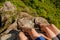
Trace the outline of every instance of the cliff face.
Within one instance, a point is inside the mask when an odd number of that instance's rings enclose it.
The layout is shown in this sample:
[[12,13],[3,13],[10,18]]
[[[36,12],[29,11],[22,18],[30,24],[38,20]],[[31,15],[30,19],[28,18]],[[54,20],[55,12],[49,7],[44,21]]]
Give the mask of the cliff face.
[[[10,1],[11,3],[14,4],[14,6],[12,5],[12,8],[9,9],[9,8],[11,4],[6,4],[9,5],[7,8],[6,5],[2,5],[7,3],[4,3],[6,0],[0,0],[0,8],[3,9],[0,13],[0,14],[3,19],[3,20],[1,20],[2,22],[1,22],[3,26],[2,26],[2,28],[0,29],[0,32],[3,32],[1,30],[3,30],[7,28],[7,26],[8,26],[13,23],[15,20],[17,15],[19,14],[20,12],[26,12],[32,15],[32,16],[41,16],[45,18],[49,21],[49,23],[52,23],[55,24],[60,29],[60,0],[7,0],[7,1]],[[9,23],[4,24],[7,18],[9,22]],[[7,17],[6,15],[9,15],[10,17]],[[5,7],[5,10],[4,10],[4,7]],[[17,10],[15,10],[15,7]],[[6,28],[5,25],[7,25]],[[9,24],[9,25],[7,25],[7,24]],[[7,11],[7,12],[4,12]],[[13,11],[11,12],[11,11]],[[4,17],[4,16],[6,16]],[[3,8],[2,7],[3,7]],[[2,14],[2,15],[1,14]],[[3,28],[3,29],[2,29]]]

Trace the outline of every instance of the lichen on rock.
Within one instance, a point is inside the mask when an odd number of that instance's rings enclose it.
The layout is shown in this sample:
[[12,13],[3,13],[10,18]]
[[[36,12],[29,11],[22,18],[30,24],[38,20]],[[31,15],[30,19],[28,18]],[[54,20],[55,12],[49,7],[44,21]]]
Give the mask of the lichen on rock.
[[6,1],[3,6],[0,10],[1,20],[0,18],[1,22],[1,26],[2,25],[0,29],[0,33],[6,29],[7,29],[7,27],[11,25],[13,23],[14,23],[17,17],[17,9],[10,1]]

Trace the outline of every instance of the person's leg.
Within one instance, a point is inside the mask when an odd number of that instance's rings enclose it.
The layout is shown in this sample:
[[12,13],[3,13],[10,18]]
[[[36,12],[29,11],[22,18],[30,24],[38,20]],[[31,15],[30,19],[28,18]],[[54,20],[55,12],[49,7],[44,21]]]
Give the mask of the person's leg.
[[50,28],[56,35],[59,39],[60,40],[60,30],[53,24],[52,23],[50,27],[47,28]]
[[54,33],[55,33],[56,37],[58,37],[59,39],[60,40],[60,31],[54,24],[50,24],[52,25],[47,25],[48,28]]
[[19,34],[19,39],[22,40],[28,40],[28,38],[23,34],[25,33],[21,32]]
[[52,24],[47,27],[57,35],[60,33],[60,30],[53,24]]
[[[39,28],[41,28],[43,31],[45,31],[47,34],[48,37],[50,37],[50,38],[53,37],[52,35],[54,34],[52,31],[49,30],[49,29],[47,29],[47,27],[45,26],[50,25],[47,20],[41,17],[37,17],[35,19],[35,23],[38,24]],[[49,31],[50,31],[50,32]],[[52,34],[51,33],[52,33]],[[54,36],[55,36],[55,35]]]
[[30,29],[32,30],[28,32],[31,37],[32,38],[36,39],[38,37],[43,36],[41,35],[38,33],[37,33],[35,29]]
[[53,39],[56,40],[54,39],[59,40],[56,36],[54,32],[53,32],[47,27],[43,27],[45,26],[41,25],[39,26],[41,30],[45,32],[48,37]]
[[45,39],[50,40],[52,40],[42,34],[35,31],[37,30],[33,29],[32,29],[28,32],[32,39],[36,40],[40,39],[38,40],[47,40]]
[[[44,36],[42,36],[42,34],[37,33],[35,29],[31,29],[31,31],[27,32],[31,37],[33,40],[43,40],[41,39],[45,40]],[[20,40],[28,40],[28,39],[24,34],[23,32],[20,32],[19,35]]]

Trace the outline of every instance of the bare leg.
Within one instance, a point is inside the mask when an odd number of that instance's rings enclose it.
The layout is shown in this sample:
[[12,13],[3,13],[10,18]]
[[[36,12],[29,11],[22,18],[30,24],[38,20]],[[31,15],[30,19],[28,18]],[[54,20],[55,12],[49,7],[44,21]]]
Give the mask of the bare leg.
[[48,38],[47,37],[40,33],[40,34],[36,32],[36,30],[35,29],[31,29],[31,31],[29,31],[29,33],[32,39],[34,40],[38,37],[42,36],[48,40],[52,40]]
[[45,31],[48,37],[53,38],[57,36],[50,30],[50,29],[46,27],[46,31]]
[[31,31],[29,33],[31,37],[35,39],[36,38],[42,36],[38,33],[37,33],[35,29],[31,29]]
[[[39,26],[42,31],[46,32],[46,35],[50,38],[56,37],[55,33],[50,30],[49,28],[42,25]],[[53,36],[52,37],[52,35],[53,35]]]
[[49,26],[47,27],[57,35],[60,33],[60,30],[53,24],[52,24]]
[[23,32],[20,32],[19,35],[20,40],[28,40],[28,39],[24,34]]

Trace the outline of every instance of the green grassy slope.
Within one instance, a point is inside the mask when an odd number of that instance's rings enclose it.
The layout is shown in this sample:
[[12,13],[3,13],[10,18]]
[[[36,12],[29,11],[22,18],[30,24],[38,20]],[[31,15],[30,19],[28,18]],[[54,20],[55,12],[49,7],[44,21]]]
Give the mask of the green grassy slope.
[[[60,1],[58,0],[8,0],[6,1],[11,1],[17,8],[19,11],[24,11],[29,13],[34,16],[35,15],[41,16],[45,18],[50,22],[48,23],[52,23],[55,24],[60,30],[60,2],[59,4]],[[1,1],[0,2],[0,7],[2,7],[2,4],[5,3],[3,2],[7,0],[3,0]]]

